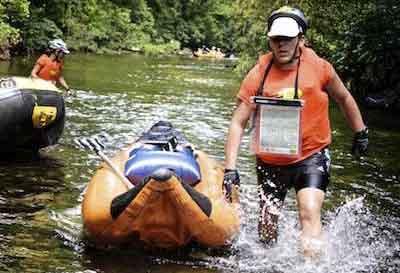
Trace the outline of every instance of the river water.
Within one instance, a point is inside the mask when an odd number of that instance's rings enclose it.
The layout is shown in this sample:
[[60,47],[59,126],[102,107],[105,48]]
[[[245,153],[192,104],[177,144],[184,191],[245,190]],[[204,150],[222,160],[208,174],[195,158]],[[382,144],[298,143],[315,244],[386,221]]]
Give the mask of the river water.
[[[77,149],[72,141],[76,138],[106,132],[111,136],[106,152],[110,156],[129,143],[158,120],[170,120],[193,143],[216,159],[223,160],[224,142],[240,79],[233,71],[233,62],[216,62],[179,57],[152,58],[136,55],[102,56],[77,54],[66,57],[65,77],[77,94],[66,98],[67,119],[64,132],[59,144],[42,151],[42,158],[36,161],[22,160],[0,164],[0,272],[68,272],[72,273],[185,272],[318,272],[322,273],[335,272],[400,272],[400,147],[400,123],[393,115],[362,111],[371,130],[369,157],[357,162],[349,153],[351,145],[351,133],[339,111],[333,105],[331,113],[333,131],[331,180],[323,210],[324,235],[327,240],[320,260],[306,261],[298,251],[299,226],[294,193],[290,192],[280,219],[280,236],[277,244],[268,249],[257,240],[257,190],[255,178],[254,158],[248,152],[249,136],[245,136],[239,163],[242,180],[241,208],[242,212],[242,224],[240,236],[230,249],[219,251],[195,248],[165,253],[134,252],[125,250],[102,251],[93,249],[83,238],[80,207],[85,187],[101,161],[96,155]],[[11,63],[0,63],[0,75],[28,75],[34,59],[18,59]]]

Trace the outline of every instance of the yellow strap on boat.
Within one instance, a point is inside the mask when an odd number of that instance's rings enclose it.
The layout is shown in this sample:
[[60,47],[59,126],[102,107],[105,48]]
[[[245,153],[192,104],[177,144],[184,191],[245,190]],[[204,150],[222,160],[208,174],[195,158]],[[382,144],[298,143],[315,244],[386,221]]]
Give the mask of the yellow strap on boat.
[[57,108],[52,106],[35,106],[33,110],[32,119],[33,127],[36,128],[42,128],[47,126],[52,123],[55,119],[57,114]]

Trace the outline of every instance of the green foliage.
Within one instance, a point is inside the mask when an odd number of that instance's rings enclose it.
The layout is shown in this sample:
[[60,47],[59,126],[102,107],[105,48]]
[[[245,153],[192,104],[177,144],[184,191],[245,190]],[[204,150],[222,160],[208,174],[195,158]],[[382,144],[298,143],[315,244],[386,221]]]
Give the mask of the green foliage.
[[154,34],[155,30],[154,29],[155,20],[150,8],[148,6],[146,0],[118,0],[120,1],[114,0],[113,2],[119,5],[127,8],[131,10],[131,22],[136,25],[139,26],[140,30],[147,34]]
[[23,21],[29,14],[29,2],[26,0],[2,0],[0,3],[0,47],[12,45],[16,43],[19,39],[19,30],[18,28],[19,22]]
[[144,53],[147,55],[158,56],[163,55],[167,55],[175,53],[180,49],[180,43],[177,41],[171,41],[168,43],[158,44],[144,44],[143,49]]
[[4,45],[10,44],[9,43],[9,41],[13,41],[15,42],[17,41],[19,37],[19,33],[18,30],[12,27],[8,24],[0,21],[0,47]]
[[[99,52],[106,50],[117,51],[139,46],[150,41],[150,34],[146,33],[146,28],[150,33],[152,17],[147,19],[143,25],[133,23],[130,9],[105,0],[77,1],[79,0],[65,1],[51,0],[49,1],[35,1],[35,5],[32,8],[33,12],[32,21],[39,22],[45,20],[51,21],[49,30],[42,24],[28,24],[25,30],[27,37],[32,33],[38,33],[37,28],[42,29],[42,35],[36,36],[41,39],[43,35],[48,35],[47,41],[55,36],[63,36],[58,33],[54,35],[54,29],[61,30],[66,41],[71,49],[84,51]],[[36,49],[41,47],[40,42],[33,45]],[[144,6],[141,14],[145,14],[146,10]]]
[[124,8],[120,8],[113,4],[107,1],[89,1],[87,2],[81,2],[79,6],[70,6],[68,7],[70,15],[66,18],[64,26],[66,30],[66,39],[72,49],[90,51],[96,51],[100,48],[108,48],[113,50],[117,50],[125,47],[130,43],[126,39],[132,29],[130,18],[130,11]]
[[42,51],[47,48],[49,40],[55,38],[59,38],[63,36],[61,31],[54,22],[48,19],[44,18],[40,18],[35,16],[31,20],[27,21],[24,27],[25,31],[24,32],[24,42],[25,46],[28,50],[37,49]]
[[193,0],[189,1],[159,0],[149,0],[146,2],[154,15],[155,21],[156,34],[159,40],[166,42],[172,40],[177,40],[181,42],[182,46],[194,49],[203,45],[220,47],[226,49],[232,49],[234,41],[232,40],[233,32],[232,9],[231,4],[221,0]]
[[[234,35],[233,8],[232,4],[224,0],[194,0],[186,1],[164,0],[59,0],[2,0],[8,3],[14,2],[13,10],[31,12],[29,21],[14,15],[16,25],[15,32],[21,31],[24,38],[24,47],[36,49],[42,49],[46,42],[55,36],[59,36],[66,40],[71,49],[98,52],[105,49],[117,51],[139,48],[147,52],[149,48],[158,51],[160,47],[170,49],[170,41],[179,41],[180,45],[194,49],[203,45],[219,47],[231,51],[236,49]],[[10,33],[9,29],[3,27],[1,31]]]
[[351,24],[343,37],[343,42],[340,47],[344,53],[342,57],[343,68],[347,76],[351,77],[353,90],[362,95],[373,92],[396,92],[398,97],[400,94],[400,70],[399,66],[400,62],[400,15],[399,17],[400,7],[393,1],[378,1],[376,5],[371,5],[365,8],[364,14],[359,20],[355,21]]
[[29,2],[26,0],[4,0],[0,1],[0,17],[4,22],[8,22],[11,25],[15,26],[19,23],[18,22],[26,18],[29,14]]

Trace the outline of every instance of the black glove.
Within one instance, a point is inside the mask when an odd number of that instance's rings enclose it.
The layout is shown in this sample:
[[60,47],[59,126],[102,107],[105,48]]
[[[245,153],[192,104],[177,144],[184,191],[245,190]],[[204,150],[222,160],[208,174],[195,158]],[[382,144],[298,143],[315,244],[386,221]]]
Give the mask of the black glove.
[[231,197],[232,189],[233,185],[240,186],[240,179],[239,172],[235,169],[225,169],[224,174],[223,186],[225,191],[225,195],[226,199],[231,201]]
[[356,133],[355,134],[353,139],[352,152],[353,155],[357,156],[357,157],[366,155],[368,146],[368,129],[366,126],[366,128]]
[[77,94],[76,95],[77,91],[76,90],[69,88],[67,90],[66,88],[64,94],[66,95],[70,95],[75,97]]

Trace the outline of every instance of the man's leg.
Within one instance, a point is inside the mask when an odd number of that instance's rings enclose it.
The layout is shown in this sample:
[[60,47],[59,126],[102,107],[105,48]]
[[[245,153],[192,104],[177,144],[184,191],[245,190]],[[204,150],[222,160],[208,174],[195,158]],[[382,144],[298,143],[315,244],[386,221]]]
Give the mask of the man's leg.
[[258,228],[260,239],[263,243],[269,244],[274,243],[277,239],[278,231],[277,233],[279,215],[288,189],[286,185],[280,183],[279,178],[280,169],[275,167],[268,167],[258,161],[257,170],[257,174],[259,190],[260,213],[258,221]]
[[276,242],[278,233],[278,223],[279,215],[283,204],[282,200],[277,202],[273,200],[276,199],[270,195],[264,194],[261,190],[260,197],[260,212],[258,224],[258,228],[260,239],[263,243],[270,244]]
[[319,246],[321,245],[322,241],[321,235],[322,231],[321,216],[321,211],[324,199],[325,194],[322,190],[315,188],[304,188],[297,192],[297,201],[299,212],[299,218],[301,226],[301,233],[300,238],[305,257],[306,256],[315,256],[319,251]]

